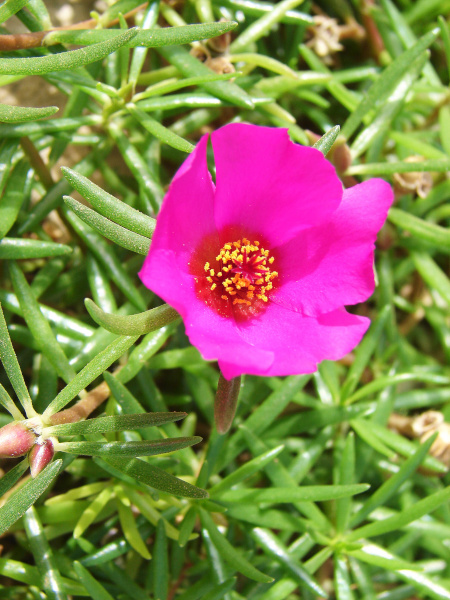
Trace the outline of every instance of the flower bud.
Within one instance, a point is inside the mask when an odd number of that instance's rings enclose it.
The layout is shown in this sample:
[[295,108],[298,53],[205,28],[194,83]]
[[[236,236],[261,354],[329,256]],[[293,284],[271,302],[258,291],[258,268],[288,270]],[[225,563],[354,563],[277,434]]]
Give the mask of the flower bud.
[[21,423],[14,422],[6,425],[0,429],[0,458],[12,458],[25,455],[33,446],[36,440],[36,436],[32,431],[28,429]]
[[54,455],[54,450],[53,443],[51,439],[47,439],[41,444],[35,444],[31,450],[29,454],[29,458],[30,468],[32,478],[36,477],[51,461]]
[[223,435],[228,432],[232,424],[236,409],[241,383],[241,378],[240,376],[227,380],[223,377],[222,373],[220,373],[214,408],[214,417],[217,430],[219,434]]

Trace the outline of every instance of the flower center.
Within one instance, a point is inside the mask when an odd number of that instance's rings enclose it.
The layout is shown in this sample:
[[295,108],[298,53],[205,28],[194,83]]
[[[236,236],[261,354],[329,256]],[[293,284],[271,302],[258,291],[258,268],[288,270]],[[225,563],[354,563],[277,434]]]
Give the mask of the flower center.
[[233,305],[240,304],[249,306],[257,299],[268,302],[268,294],[273,287],[273,281],[279,274],[271,268],[275,260],[268,251],[261,247],[260,242],[256,241],[251,243],[247,238],[233,242],[226,243],[216,257],[217,268],[213,268],[209,262],[205,263],[204,270],[207,274],[206,280],[211,284],[210,289],[222,292],[221,298],[225,300],[231,299]]

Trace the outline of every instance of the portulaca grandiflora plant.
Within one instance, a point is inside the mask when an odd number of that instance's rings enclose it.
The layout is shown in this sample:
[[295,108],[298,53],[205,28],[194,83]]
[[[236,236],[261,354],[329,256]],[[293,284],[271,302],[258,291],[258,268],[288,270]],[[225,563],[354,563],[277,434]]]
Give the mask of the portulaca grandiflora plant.
[[[56,14],[69,23],[55,28],[54,2],[7,0],[0,4],[0,299],[0,598],[59,600],[88,597],[98,600],[311,600],[317,598],[348,600],[450,599],[449,572],[449,339],[448,305],[450,125],[449,92],[450,35],[446,15],[436,21],[437,10],[448,10],[447,3],[401,0],[320,2],[237,0],[68,2]],[[18,34],[8,21],[14,13],[26,29]],[[75,13],[96,9],[75,23]]]

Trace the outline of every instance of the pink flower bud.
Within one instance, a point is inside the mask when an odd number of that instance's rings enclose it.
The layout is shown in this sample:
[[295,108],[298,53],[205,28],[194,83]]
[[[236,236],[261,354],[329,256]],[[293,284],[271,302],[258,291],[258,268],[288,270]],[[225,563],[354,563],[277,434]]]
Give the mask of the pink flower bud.
[[40,444],[35,444],[31,450],[29,454],[29,459],[31,475],[34,479],[51,461],[54,455],[54,449],[52,441],[48,438],[44,443]]
[[6,425],[0,429],[0,458],[12,458],[25,455],[33,446],[36,440],[36,436],[32,431],[28,429],[21,423],[14,422]]

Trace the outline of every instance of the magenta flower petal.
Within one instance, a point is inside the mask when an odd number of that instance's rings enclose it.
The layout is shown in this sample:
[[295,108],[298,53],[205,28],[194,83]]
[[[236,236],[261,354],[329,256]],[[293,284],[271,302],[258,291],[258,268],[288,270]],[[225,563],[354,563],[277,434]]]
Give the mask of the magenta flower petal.
[[374,284],[372,268],[374,242],[392,200],[391,188],[380,179],[358,185],[344,193],[334,169],[316,150],[291,143],[285,130],[231,123],[212,135],[217,169],[216,188],[212,183],[206,160],[207,136],[203,138],[176,174],[163,203],[148,256],[140,273],[143,283],[178,311],[184,320],[187,335],[206,360],[218,360],[223,374],[228,379],[245,373],[260,375],[283,375],[314,372],[319,361],[340,359],[357,344],[369,325],[368,319],[347,313],[343,305],[363,301],[372,293]]
[[[192,344],[198,348],[204,358],[208,360],[219,360],[220,366],[223,361],[231,361],[235,368],[221,371],[227,379],[242,373],[262,375],[269,369],[273,362],[274,358],[273,352],[268,348],[258,347],[244,340],[239,331],[233,319],[222,317],[209,308],[197,306],[192,308],[184,320],[187,334]],[[236,369],[235,365],[239,365],[242,369]]]
[[[252,374],[269,375],[287,375],[297,373],[310,373],[316,371],[318,363],[325,359],[334,360],[342,358],[359,343],[370,323],[369,319],[348,313],[343,308],[314,317],[308,317],[284,308],[271,302],[261,317],[239,326],[243,340],[255,347],[273,352],[274,360],[268,370]],[[246,364],[238,364],[234,361],[230,365],[219,362],[222,371],[227,378],[251,372]]]
[[173,261],[185,272],[189,270],[188,264],[192,253],[206,236],[216,234],[213,215],[214,201],[214,186],[207,166],[206,155],[208,135],[202,137],[194,150],[185,161],[176,174],[165,197],[158,219],[158,224],[152,239],[151,250],[146,259],[139,275],[145,285],[160,295],[154,288],[155,279],[152,273],[152,265],[158,262],[158,254],[161,250],[165,253],[171,252]]
[[316,315],[344,305],[351,305],[366,300],[374,291],[373,255],[377,233],[384,223],[393,198],[392,189],[383,179],[372,179],[344,191],[342,203],[332,216],[329,223],[325,226],[311,228],[278,249],[279,258],[278,267],[283,278],[277,293],[272,296],[273,301],[291,309],[311,315]]
[[150,278],[152,290],[179,312],[183,319],[187,334],[192,344],[198,348],[205,360],[215,360],[220,356],[232,356],[236,361],[240,362],[246,359],[250,367],[255,370],[261,365],[267,370],[273,360],[272,353],[261,349],[253,348],[243,340],[233,318],[222,316],[205,304],[204,300],[198,297],[194,278],[189,274],[180,270],[173,258],[173,253],[161,251],[156,252],[154,260],[146,262],[147,268],[145,272],[141,271],[140,276],[144,283]]
[[342,185],[336,175],[333,167],[318,150],[292,143],[288,136],[287,130],[237,123],[221,128],[211,135],[216,165],[216,182],[215,217],[217,229],[222,231],[239,226],[249,235],[253,232],[257,233],[274,247],[289,240],[297,233],[308,227],[324,222],[338,206],[342,197]]

